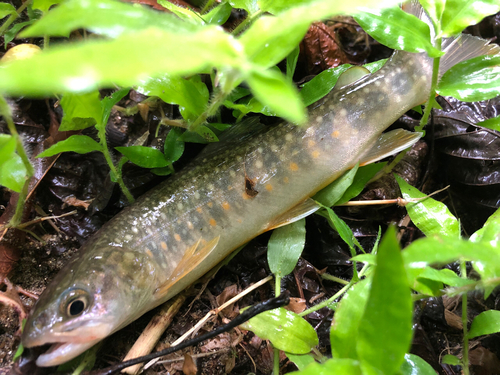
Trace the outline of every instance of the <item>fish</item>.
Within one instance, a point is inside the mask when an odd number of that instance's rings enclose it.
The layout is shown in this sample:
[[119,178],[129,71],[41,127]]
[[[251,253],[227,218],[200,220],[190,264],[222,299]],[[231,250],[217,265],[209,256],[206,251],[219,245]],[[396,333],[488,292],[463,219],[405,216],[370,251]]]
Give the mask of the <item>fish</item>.
[[[425,102],[430,91],[433,61],[426,54],[396,51],[381,69],[374,73],[358,75],[346,72],[334,90],[308,108],[308,125],[299,126],[286,122],[267,128],[252,120],[246,122],[247,133],[241,133],[241,127],[230,130],[219,145],[209,146],[192,162],[164,182],[141,197],[107,223],[90,239],[50,283],[40,297],[26,322],[21,343],[28,348],[50,344],[50,348],[36,359],[37,365],[43,367],[58,365],[70,360],[155,307],[176,295],[220,262],[234,250],[260,234],[304,217],[317,210],[320,206],[310,198],[358,163],[368,163],[407,147],[419,139],[420,134],[398,131],[381,134],[407,110]],[[444,41],[440,75],[456,63],[475,56],[497,52],[483,40],[469,36]]]

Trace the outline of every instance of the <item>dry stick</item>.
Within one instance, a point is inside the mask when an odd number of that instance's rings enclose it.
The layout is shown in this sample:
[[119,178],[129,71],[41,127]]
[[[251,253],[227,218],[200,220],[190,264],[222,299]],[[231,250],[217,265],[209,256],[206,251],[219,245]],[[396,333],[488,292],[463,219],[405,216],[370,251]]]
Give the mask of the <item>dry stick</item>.
[[39,223],[43,221],[49,220],[56,219],[67,216],[72,215],[77,213],[77,210],[73,210],[73,211],[56,216],[52,216],[40,217],[30,221],[21,224],[16,227],[18,229],[23,229],[31,225]]
[[[172,346],[177,346],[182,342],[189,336],[200,329],[206,322],[209,318],[216,315],[221,311],[255,289],[273,279],[272,275],[267,277],[252,285],[236,296],[229,300],[225,303],[219,307],[208,312],[199,322],[183,335],[172,344]],[[145,370],[149,368],[157,362],[160,358],[155,358],[146,364],[144,367]]]
[[[129,351],[123,361],[149,354],[154,348],[162,335],[166,329],[171,323],[173,319],[186,299],[185,295],[181,294],[173,302],[165,303],[158,312],[151,320],[140,336]],[[142,368],[142,364],[138,364],[125,369],[121,372],[133,375],[138,374]]]

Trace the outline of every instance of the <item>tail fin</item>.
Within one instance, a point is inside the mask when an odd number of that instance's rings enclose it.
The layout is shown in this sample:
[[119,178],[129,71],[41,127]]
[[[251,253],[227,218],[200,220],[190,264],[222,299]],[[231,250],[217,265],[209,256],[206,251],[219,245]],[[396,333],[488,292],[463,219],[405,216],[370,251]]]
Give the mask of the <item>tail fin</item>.
[[[462,34],[457,37],[445,38],[442,42],[442,51],[446,53],[440,59],[439,79],[448,70],[455,65],[461,62],[478,56],[500,54],[500,48],[498,45],[490,44],[490,41],[486,40],[466,34]],[[432,21],[418,1],[413,0],[403,8],[407,12],[414,15],[429,25],[431,33],[431,38],[434,38],[435,33]]]

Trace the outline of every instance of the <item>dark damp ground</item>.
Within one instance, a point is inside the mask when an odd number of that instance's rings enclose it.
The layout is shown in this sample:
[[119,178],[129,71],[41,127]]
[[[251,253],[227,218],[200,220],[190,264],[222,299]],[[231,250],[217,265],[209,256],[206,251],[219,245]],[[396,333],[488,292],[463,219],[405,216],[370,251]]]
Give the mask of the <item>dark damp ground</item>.
[[[38,295],[83,242],[124,206],[125,199],[117,187],[110,182],[104,160],[98,153],[86,155],[63,154],[52,164],[35,164],[37,175],[44,177],[25,206],[25,222],[44,215],[59,215],[75,210],[76,214],[30,226],[28,231],[9,232],[0,246],[0,276],[7,276],[13,285]],[[500,204],[498,162],[488,161],[488,154],[500,152],[498,133],[495,147],[471,124],[498,115],[500,104],[498,100],[468,105],[446,97],[440,101],[443,110],[434,112],[435,128],[407,154],[394,170],[423,192],[430,193],[451,183],[451,189],[434,197],[448,204],[453,213],[460,218],[465,234],[470,236]],[[312,215],[307,220],[307,240],[303,257],[292,274],[284,278],[283,285],[297,301],[297,306],[311,306],[335,294],[340,285],[320,279],[318,269],[348,280],[351,276],[350,251],[322,217]],[[270,275],[266,257],[266,246],[269,235],[265,234],[255,239],[210,281],[202,294],[190,305],[202,284],[195,286],[156,349],[161,349],[184,333],[208,312],[250,285]],[[301,52],[295,80],[302,83],[326,68],[344,63],[361,64],[387,57],[392,52],[368,38],[350,17],[313,25],[301,45]],[[170,356],[174,361],[147,369],[146,374],[166,374],[181,371],[183,355],[187,353],[196,359],[198,373],[267,374],[272,371],[273,352],[270,344],[249,332],[233,331]],[[444,354],[461,355],[461,300],[457,298],[435,298],[416,303],[415,311],[415,330],[412,351],[428,361],[439,374],[460,374],[460,368],[439,364]],[[69,135],[56,130],[62,115],[60,108],[54,109],[54,100],[10,99],[16,125],[24,139],[26,147],[34,154]],[[383,229],[395,222],[403,233],[401,245],[405,246],[423,235],[411,224],[405,224],[406,210],[394,206],[372,208],[340,208],[335,210],[349,225],[366,250],[372,248],[379,226]],[[153,136],[160,117],[159,109],[151,108],[146,115],[125,116],[113,111],[108,128],[108,140],[111,147],[129,144],[149,130],[148,144],[161,149],[167,132],[162,128],[157,139]],[[101,368],[121,360],[153,315],[152,311],[106,340],[98,353],[96,367]],[[12,368],[12,359],[19,343],[19,320],[14,300],[13,305],[0,305],[0,375]],[[471,341],[470,359],[474,375],[500,373],[500,342],[498,334]],[[266,284],[208,322],[200,332],[209,331],[236,316],[241,308],[272,297],[272,287]],[[164,179],[132,165],[124,165],[124,179],[134,195],[138,196]],[[331,310],[323,309],[307,317],[319,335],[321,353],[329,354],[329,329],[333,315]],[[369,185],[358,199],[386,199],[399,197],[396,181],[388,177]],[[484,310],[499,308],[500,298],[496,290],[485,302],[479,293],[471,294],[469,300],[469,320]],[[500,38],[500,14],[469,30],[474,34],[489,38]],[[16,199],[7,190],[0,190],[0,222],[10,217]],[[418,123],[419,115],[411,110],[393,126],[411,129]],[[185,154],[175,167],[179,169],[199,152],[203,146],[187,143]],[[133,91],[118,105],[130,108],[145,98]],[[33,368],[28,358],[18,372],[32,375],[54,372]],[[484,159],[468,161],[462,149],[477,149]],[[175,107],[163,104],[163,112],[175,119],[179,114]],[[21,303],[27,312],[33,306],[33,299],[20,294]],[[295,366],[283,358],[281,365],[283,373],[295,370]],[[472,186],[479,176],[483,176],[482,186]],[[227,122],[231,121],[230,111],[221,114]],[[0,120],[0,132],[7,133],[5,123]],[[235,13],[231,22],[237,23],[241,13]],[[85,134],[95,137],[93,132],[86,130]]]

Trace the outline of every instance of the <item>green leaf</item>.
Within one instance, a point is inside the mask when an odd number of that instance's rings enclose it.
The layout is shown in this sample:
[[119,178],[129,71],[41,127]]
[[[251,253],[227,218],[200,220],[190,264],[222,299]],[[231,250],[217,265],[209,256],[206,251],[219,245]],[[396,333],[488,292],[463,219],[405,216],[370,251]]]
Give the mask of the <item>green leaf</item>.
[[401,365],[400,372],[401,375],[437,375],[436,371],[434,370],[432,366],[420,357],[416,355],[412,354],[405,354],[403,364]]
[[500,132],[500,116],[496,116],[498,117],[491,118],[481,122],[480,122],[475,125],[479,126],[493,130]]
[[9,42],[10,42],[15,38],[19,31],[23,29],[23,28],[32,24],[37,21],[35,20],[32,20],[24,22],[18,23],[11,27],[4,35],[4,47],[6,48]]
[[359,168],[354,178],[353,182],[347,189],[339,200],[335,202],[336,205],[340,205],[345,203],[349,201],[353,198],[359,195],[363,190],[368,182],[388,163],[383,162],[382,163],[378,163],[366,165]]
[[316,76],[310,81],[302,85],[302,89],[300,92],[302,99],[304,102],[305,106],[309,106],[325,96],[333,89],[340,75],[353,65],[348,64],[344,64],[339,67],[328,69],[320,73]]
[[36,10],[40,10],[44,13],[48,12],[49,8],[54,5],[59,4],[65,0],[33,0],[32,8]]
[[261,10],[273,14],[277,14],[296,6],[304,4],[309,4],[314,2],[311,0],[258,0]]
[[106,126],[113,107],[115,105],[124,97],[127,95],[130,90],[129,88],[123,88],[112,93],[113,94],[102,99],[101,104],[101,120],[97,122],[96,128],[103,130]]
[[474,25],[481,21],[486,16],[497,13],[500,9],[500,3],[496,0],[446,0],[446,5],[441,18],[441,27],[442,33],[438,36],[445,37],[452,36],[457,34],[470,25]]
[[12,4],[6,3],[0,3],[0,19],[2,19],[12,14],[16,14],[16,10],[14,6]]
[[292,362],[297,366],[299,370],[303,370],[310,364],[315,362],[314,358],[310,355],[306,354],[302,355],[298,355],[289,353],[286,353],[288,359]]
[[60,131],[78,130],[87,128],[96,124],[101,118],[101,105],[99,92],[97,90],[88,93],[80,94],[75,94],[69,93],[64,95],[60,103],[63,109],[64,115],[61,122]]
[[181,19],[195,24],[203,24],[203,19],[199,15],[189,8],[185,8],[177,5],[166,0],[158,0],[158,4],[162,6],[167,9]]
[[471,284],[475,282],[472,280],[463,278],[457,275],[456,273],[449,269],[445,269],[437,270],[431,267],[426,267],[423,272],[419,274],[418,278],[420,279],[425,278],[431,280],[437,281],[450,286],[455,287],[460,287]]
[[[460,238],[460,228],[458,220],[452,215],[447,207],[442,203],[431,198],[427,198],[421,201],[413,203],[408,203],[406,206],[408,213],[413,222],[427,237],[435,234],[439,234],[456,238]],[[399,176],[395,175],[403,196],[406,199],[427,197],[422,193],[410,185],[403,179]]]
[[245,10],[251,15],[257,12],[259,9],[257,0],[229,0],[229,4],[234,8],[243,9]]
[[500,247],[500,207],[488,218],[483,227],[476,232],[470,237],[470,241],[477,243],[486,243],[494,247]]
[[202,16],[205,22],[205,23],[213,25],[223,25],[228,19],[231,14],[232,8],[230,4],[226,0],[211,10],[206,14]]
[[16,147],[16,137],[6,134],[0,134],[0,165],[4,163],[6,161],[15,153]]
[[165,140],[164,147],[164,156],[166,160],[172,163],[178,160],[182,156],[184,149],[185,143],[178,138],[183,134],[183,129],[174,127],[170,129]]
[[[20,37],[55,36],[69,37],[70,32],[77,29],[86,29],[94,33],[112,37],[117,37],[124,33],[140,32],[153,26],[174,33],[180,33],[196,30],[197,26],[180,20],[172,14],[155,11],[144,7],[140,7],[114,0],[67,0],[49,12],[40,20],[22,33]],[[129,48],[128,53],[132,50],[137,51]]]
[[475,317],[472,323],[468,336],[469,339],[476,337],[495,333],[500,332],[500,311],[494,310],[489,310],[481,313]]
[[[216,142],[218,141],[218,137],[216,135],[211,129],[206,126],[200,126],[195,129],[195,132],[199,135],[205,140],[209,142]],[[182,136],[186,135],[186,131]],[[187,140],[183,138],[186,142],[190,140]]]
[[20,192],[25,184],[27,176],[27,171],[25,166],[21,158],[17,153],[13,153],[8,160],[0,164],[0,185],[4,186],[16,192]]
[[199,75],[194,76],[188,80],[178,76],[163,75],[157,78],[151,78],[146,81],[137,87],[137,91],[145,95],[152,96],[158,96],[165,102],[171,104],[178,104],[182,116],[187,120],[195,120],[204,111],[209,99],[209,93],[207,87],[201,80]]
[[286,75],[288,79],[293,80],[293,76],[296,68],[298,58],[300,50],[299,46],[297,46],[286,58]]
[[281,277],[285,276],[291,273],[295,267],[302,253],[305,243],[305,236],[306,232],[305,223],[305,219],[302,219],[274,230],[270,238],[268,245],[268,251],[267,255],[269,267],[272,273]]
[[207,26],[198,32],[177,34],[152,27],[148,29],[120,37],[114,40],[96,40],[53,47],[28,59],[10,62],[0,69],[0,92],[15,96],[20,95],[40,96],[68,92],[84,92],[103,87],[129,87],[140,83],[146,77],[168,73],[182,75],[198,73],[212,66],[240,66],[241,60],[238,50],[238,43],[216,26]]
[[378,60],[364,65],[362,66],[367,69],[372,73],[374,73],[384,66],[388,59],[387,58],[385,59]]
[[445,73],[439,82],[437,91],[440,95],[447,96],[452,96],[460,100],[469,102],[487,100],[500,95],[500,56],[496,55],[492,55],[476,57],[462,62],[454,66]]
[[272,70],[253,70],[247,75],[246,79],[254,96],[262,103],[268,106],[278,115],[293,123],[302,124],[306,122],[306,113],[305,108],[296,89],[289,80],[288,80],[279,72]]
[[264,312],[251,319],[240,326],[241,328],[252,331],[261,338],[270,340],[274,347],[281,350],[295,354],[308,354],[318,343],[318,338],[314,329],[308,322],[296,314],[283,308],[276,309]]
[[357,340],[352,339],[358,337],[358,333],[362,318],[368,298],[371,285],[371,279],[365,279],[354,285],[344,296],[340,302],[335,312],[330,332],[330,340],[333,358],[348,358],[357,359],[358,357],[356,350]]
[[432,57],[438,57],[444,54],[434,47],[431,42],[429,25],[410,14],[405,12],[398,7],[384,9],[367,9],[363,12],[356,15],[354,18],[368,34],[381,43],[391,48],[415,53],[422,52],[426,52]]
[[81,154],[83,154],[95,151],[102,151],[101,145],[88,136],[82,135],[73,135],[67,139],[59,142],[55,144],[35,157],[38,157],[36,158],[53,156],[62,152],[75,152]]
[[440,22],[442,15],[446,2],[446,0],[420,0],[420,3],[430,17],[435,26],[440,25]]
[[350,248],[353,257],[355,255],[354,248],[355,239],[352,231],[346,223],[340,218],[339,218],[331,208],[325,206],[323,210],[319,210],[317,213],[327,219],[331,227],[337,231],[342,239]]
[[115,149],[121,153],[129,159],[133,163],[141,167],[146,168],[158,168],[165,167],[170,163],[165,158],[162,152],[156,149],[150,147],[140,146],[130,146],[126,147],[115,147]]
[[355,360],[351,359],[344,359],[332,358],[321,364],[318,363],[314,363],[308,366],[303,370],[298,372],[294,372],[291,374],[300,375],[330,375],[334,374],[345,375],[361,375],[365,374],[362,370],[359,362]]
[[412,334],[412,320],[413,308],[410,288],[394,227],[390,227],[384,236],[377,254],[377,265],[374,273],[369,297],[359,329],[357,348],[358,357],[386,374],[394,374],[399,370],[404,360],[404,355],[410,349]]
[[346,191],[352,184],[358,170],[359,163],[350,170],[346,172],[339,178],[323,189],[321,190],[313,196],[313,199],[317,201],[323,205],[327,207],[331,207],[340,200]]
[[461,360],[457,357],[453,355],[447,354],[442,357],[441,362],[444,364],[448,364],[454,366],[461,366],[463,365]]

